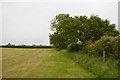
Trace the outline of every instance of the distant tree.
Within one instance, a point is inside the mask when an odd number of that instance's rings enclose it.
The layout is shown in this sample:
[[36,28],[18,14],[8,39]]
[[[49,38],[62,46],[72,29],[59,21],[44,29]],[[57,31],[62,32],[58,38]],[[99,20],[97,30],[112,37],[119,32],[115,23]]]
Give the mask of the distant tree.
[[43,46],[41,44],[38,46]]
[[36,46],[34,43],[32,46]]
[[8,43],[7,46],[11,46],[11,43]]

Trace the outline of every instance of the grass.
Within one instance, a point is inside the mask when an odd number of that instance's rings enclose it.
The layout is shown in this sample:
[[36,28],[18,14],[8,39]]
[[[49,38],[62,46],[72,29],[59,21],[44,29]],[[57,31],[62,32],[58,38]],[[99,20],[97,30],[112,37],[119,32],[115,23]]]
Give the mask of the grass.
[[118,66],[117,65],[118,61],[112,58],[106,58],[104,61],[102,57],[95,56],[91,56],[86,54],[83,54],[82,50],[81,52],[71,53],[64,51],[61,52],[64,53],[64,54],[75,62],[77,63],[85,69],[97,76],[97,78],[118,78]]
[[53,49],[27,49],[21,48],[23,49],[17,48],[3,48],[2,51],[2,59],[3,63],[2,66],[3,73],[3,78],[95,78],[96,76],[87,70],[80,66],[72,60],[66,56],[64,55],[64,51],[57,51]]

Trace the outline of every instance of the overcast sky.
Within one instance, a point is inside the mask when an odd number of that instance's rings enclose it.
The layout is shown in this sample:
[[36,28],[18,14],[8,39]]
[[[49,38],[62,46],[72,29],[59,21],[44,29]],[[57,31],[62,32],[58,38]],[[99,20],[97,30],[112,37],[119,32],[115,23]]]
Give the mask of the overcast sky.
[[5,0],[0,2],[0,17],[3,17],[0,20],[1,25],[0,28],[2,31],[2,43],[0,40],[0,44],[6,44],[10,42],[10,43],[19,44],[42,44],[49,45],[49,36],[48,36],[50,32],[50,21],[57,15],[61,13],[70,14],[70,16],[77,16],[84,15],[89,16],[92,14],[93,14],[97,15],[103,19],[109,19],[111,22],[112,23],[118,24],[118,2],[119,0],[97,0],[99,2],[97,2],[93,0],[86,0],[82,1],[74,0],[57,0],[59,1],[52,0],[50,1],[46,0],[42,1],[34,0],[20,0]]

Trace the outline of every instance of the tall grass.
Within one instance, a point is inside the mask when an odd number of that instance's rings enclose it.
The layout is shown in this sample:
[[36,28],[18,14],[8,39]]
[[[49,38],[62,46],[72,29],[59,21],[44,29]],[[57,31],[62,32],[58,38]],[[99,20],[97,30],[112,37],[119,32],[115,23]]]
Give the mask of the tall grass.
[[86,69],[90,72],[97,76],[99,78],[118,78],[118,66],[117,65],[118,61],[112,58],[108,58],[104,59],[101,57],[95,56],[91,56],[87,54],[85,54],[81,51],[82,52],[73,52],[75,53],[71,52],[71,53],[66,51],[62,51],[62,53],[63,53],[68,57],[75,61],[77,63],[82,67]]

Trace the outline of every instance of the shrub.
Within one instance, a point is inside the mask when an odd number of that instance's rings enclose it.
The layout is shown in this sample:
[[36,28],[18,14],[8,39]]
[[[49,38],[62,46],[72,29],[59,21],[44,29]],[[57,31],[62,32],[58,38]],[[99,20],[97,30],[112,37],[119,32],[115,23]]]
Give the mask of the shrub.
[[89,53],[90,49],[89,45],[91,45],[93,44],[93,41],[87,41],[85,42],[84,42],[82,50],[83,52],[89,54],[90,52]]
[[116,57],[115,58],[120,60],[120,36],[116,37],[112,42],[112,54],[113,52],[112,56]]
[[67,51],[70,52],[76,52],[80,50],[81,49],[81,45],[77,43],[72,43],[67,46]]
[[118,47],[117,49],[118,44],[118,40],[120,40],[116,37],[106,36],[102,36],[104,37],[100,37],[102,38],[98,40],[93,43],[88,44],[85,46],[86,50],[87,53],[93,55],[103,56],[105,57],[108,56],[106,57],[110,56],[114,56],[112,55],[116,56],[114,55],[118,56],[118,51],[117,53]]

